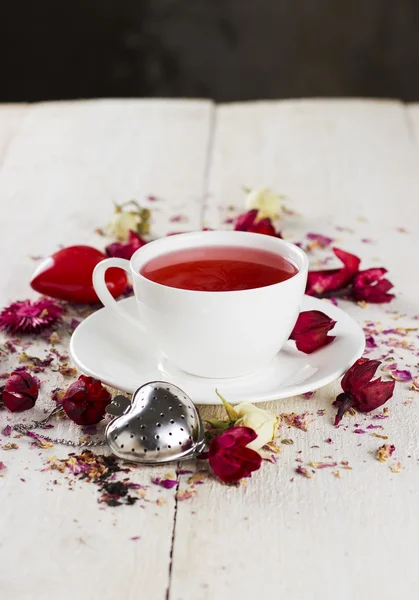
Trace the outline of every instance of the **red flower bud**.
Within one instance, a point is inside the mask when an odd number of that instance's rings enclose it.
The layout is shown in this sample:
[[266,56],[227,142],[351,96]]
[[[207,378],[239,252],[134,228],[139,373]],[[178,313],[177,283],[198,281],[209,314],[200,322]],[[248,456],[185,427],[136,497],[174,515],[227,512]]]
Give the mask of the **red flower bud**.
[[354,255],[346,252],[337,248],[333,248],[333,252],[342,262],[344,266],[339,269],[334,269],[314,271],[310,271],[308,275],[306,292],[308,295],[319,296],[344,289],[351,283],[359,268],[360,263],[360,259]]
[[369,412],[383,405],[393,394],[395,381],[383,381],[379,378],[371,381],[381,363],[377,360],[370,360],[366,358],[360,358],[354,364],[346,373],[341,382],[341,386],[344,392],[337,397],[333,405],[338,407],[338,411],[335,420],[335,425],[339,424],[345,412],[351,408],[355,408],[358,412]]
[[23,371],[13,372],[7,380],[2,392],[2,399],[7,408],[13,412],[28,410],[34,406],[39,393],[39,385],[37,379],[27,372]]
[[109,245],[105,248],[106,255],[109,257],[113,257],[124,258],[130,260],[135,251],[140,248],[147,243],[142,237],[133,231],[129,230],[128,242],[124,244],[122,243],[116,242]]
[[311,353],[327,345],[335,339],[335,337],[326,335],[334,326],[336,322],[321,311],[312,310],[300,313],[289,339],[295,340],[297,349],[305,353]]
[[353,283],[353,294],[356,301],[364,301],[370,303],[386,303],[391,301],[394,297],[394,295],[387,292],[394,286],[391,282],[383,277],[388,271],[384,268],[371,268],[360,272],[355,277]]
[[256,439],[257,435],[253,430],[247,427],[232,427],[212,439],[208,451],[209,464],[214,472],[223,482],[228,483],[236,482],[245,477],[250,477],[252,472],[260,469],[262,458],[257,452],[245,446]]
[[87,426],[96,424],[102,420],[105,414],[106,406],[111,402],[111,394],[104,388],[99,380],[87,376],[81,375],[77,381],[70,385],[61,401],[62,406],[69,418],[79,425]]
[[276,231],[270,218],[266,217],[257,221],[258,211],[256,208],[243,214],[239,215],[235,223],[234,229],[237,231],[244,231],[264,234],[279,237],[281,237],[280,233]]

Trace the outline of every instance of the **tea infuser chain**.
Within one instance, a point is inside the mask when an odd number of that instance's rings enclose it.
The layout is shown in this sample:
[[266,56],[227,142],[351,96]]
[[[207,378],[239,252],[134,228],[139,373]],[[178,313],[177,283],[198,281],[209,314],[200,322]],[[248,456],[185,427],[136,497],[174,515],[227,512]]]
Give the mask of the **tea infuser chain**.
[[[106,446],[106,440],[85,442],[80,441],[76,442],[60,438],[52,438],[52,437],[40,434],[36,434],[36,437],[50,443],[73,447],[91,447]],[[33,422],[28,424],[24,424],[20,423],[13,426],[13,430],[14,430],[23,435],[28,435],[32,429],[42,428],[47,425],[51,418],[59,413],[63,412],[63,408],[61,406],[57,406],[53,411],[42,420]]]
[[131,400],[123,395],[115,396],[105,410],[113,419],[107,424],[103,441],[78,442],[32,433],[31,429],[44,428],[52,417],[64,411],[62,407],[58,406],[42,420],[26,424],[21,423],[13,426],[14,431],[37,438],[53,444],[58,444],[74,448],[107,446],[115,456],[121,459],[142,464],[158,464],[193,458],[201,453],[205,445],[205,430],[197,408],[184,391],[169,382],[155,381],[143,385],[135,391]]

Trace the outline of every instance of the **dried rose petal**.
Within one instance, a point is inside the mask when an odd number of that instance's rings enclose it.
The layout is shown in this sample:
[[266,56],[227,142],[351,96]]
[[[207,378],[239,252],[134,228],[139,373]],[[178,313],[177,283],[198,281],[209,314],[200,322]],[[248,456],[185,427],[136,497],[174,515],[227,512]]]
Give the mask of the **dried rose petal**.
[[394,294],[389,294],[388,291],[393,288],[393,284],[388,280],[382,278],[388,271],[384,268],[370,268],[356,274],[353,281],[353,296],[356,301],[364,301],[370,303],[385,303],[389,302],[394,298]]
[[333,242],[333,238],[328,237],[321,234],[313,233],[307,233],[306,237],[313,243],[309,245],[311,248],[316,247],[324,249],[325,248],[329,247]]
[[228,483],[236,482],[245,477],[250,477],[252,472],[257,470],[261,467],[262,457],[255,451],[245,446],[256,439],[257,435],[253,430],[247,427],[233,427],[213,438],[211,441],[208,452],[209,464],[214,472],[223,482]]
[[28,410],[34,406],[38,395],[39,389],[38,380],[26,371],[20,371],[18,372],[13,372],[6,382],[2,392],[2,399],[7,408],[13,412]]
[[338,425],[346,411],[353,408],[361,412],[369,412],[383,405],[393,394],[395,382],[384,382],[379,378],[371,381],[381,363],[377,360],[370,360],[366,358],[361,358],[349,369],[343,378],[341,384],[344,393],[340,394],[332,405],[339,407],[335,420],[335,425]]
[[299,474],[307,478],[312,478],[313,475],[305,468],[300,465],[296,467],[295,471]]
[[377,345],[372,335],[368,335],[365,340],[366,342],[366,348],[368,349],[372,349],[377,347]]
[[77,381],[70,385],[61,401],[62,406],[69,418],[79,425],[87,426],[96,424],[102,420],[105,414],[106,406],[111,402],[111,394],[104,388],[99,380],[83,375],[81,375]]
[[2,429],[1,434],[6,437],[10,437],[12,432],[12,427],[9,425],[7,425]]
[[18,301],[3,309],[0,314],[0,329],[4,330],[10,333],[22,333],[24,334],[37,333],[55,323],[60,317],[63,311],[62,307],[51,300],[46,299],[42,299],[37,301],[25,300],[27,301]]
[[391,457],[395,450],[395,446],[393,445],[387,444],[383,444],[377,451],[377,459],[381,462],[385,462]]
[[0,470],[3,470],[7,468],[5,464],[1,461],[0,462]]
[[323,312],[315,310],[300,312],[296,323],[289,339],[295,340],[297,349],[305,353],[311,353],[327,345],[335,339],[335,337],[326,335],[334,326],[337,323]]
[[124,258],[130,260],[135,251],[143,246],[147,243],[142,237],[133,231],[130,230],[128,236],[128,242],[124,244],[122,243],[116,242],[109,245],[105,247],[105,252],[108,257],[113,257]]
[[412,380],[412,374],[407,370],[392,369],[394,370],[389,371],[389,375],[396,381],[403,382],[408,382]]
[[237,231],[245,231],[269,235],[277,237],[281,237],[280,233],[276,231],[274,226],[270,218],[266,217],[259,220],[257,219],[259,212],[257,209],[253,209],[237,217],[234,229]]
[[415,391],[419,391],[419,377],[414,377],[410,386],[409,389],[411,389]]
[[158,485],[166,489],[171,489],[179,484],[177,480],[166,479],[162,479],[157,477],[152,479],[152,483],[156,485]]
[[339,269],[335,269],[314,271],[310,271],[308,275],[306,293],[309,295],[320,296],[327,293],[344,289],[352,282],[353,278],[358,271],[360,263],[360,259],[354,255],[346,252],[337,248],[333,248],[334,255],[342,261],[344,266]]

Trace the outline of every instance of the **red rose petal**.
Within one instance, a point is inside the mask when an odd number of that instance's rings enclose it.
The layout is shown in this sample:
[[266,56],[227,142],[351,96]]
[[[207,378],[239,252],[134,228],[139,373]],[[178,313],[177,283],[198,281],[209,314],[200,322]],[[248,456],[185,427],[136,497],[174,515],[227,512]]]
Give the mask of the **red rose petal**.
[[329,317],[325,313],[315,310],[310,311],[305,311],[299,314],[297,321],[291,334],[289,339],[295,340],[297,349],[305,353],[311,353],[331,343],[336,337],[326,335],[334,326],[336,322]]
[[360,263],[360,259],[354,255],[346,252],[337,248],[333,248],[333,252],[342,262],[344,266],[338,269],[311,271],[308,274],[306,293],[310,295],[319,296],[329,292],[341,290],[351,283],[353,278],[358,271]]
[[389,280],[382,278],[388,271],[384,268],[372,268],[359,272],[355,277],[353,283],[353,294],[356,301],[364,301],[370,303],[385,303],[389,302],[394,298],[394,294],[388,294],[389,290],[392,289],[393,285]]
[[237,231],[244,231],[258,233],[277,237],[281,237],[280,233],[276,231],[270,218],[266,217],[257,221],[257,217],[259,212],[257,209],[253,209],[237,217],[234,229]]

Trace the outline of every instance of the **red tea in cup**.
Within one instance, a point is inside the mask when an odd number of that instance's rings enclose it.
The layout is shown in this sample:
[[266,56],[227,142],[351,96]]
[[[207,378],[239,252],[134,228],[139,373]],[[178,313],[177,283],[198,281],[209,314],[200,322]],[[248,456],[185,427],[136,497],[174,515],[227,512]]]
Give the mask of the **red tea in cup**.
[[224,291],[233,291],[253,289],[268,286],[282,282],[294,276],[298,271],[294,264],[278,254],[272,253],[261,249],[236,246],[203,246],[187,249],[183,249],[164,254],[152,259],[142,267],[140,271],[141,275],[154,282],[165,286],[187,290],[215,292]]

